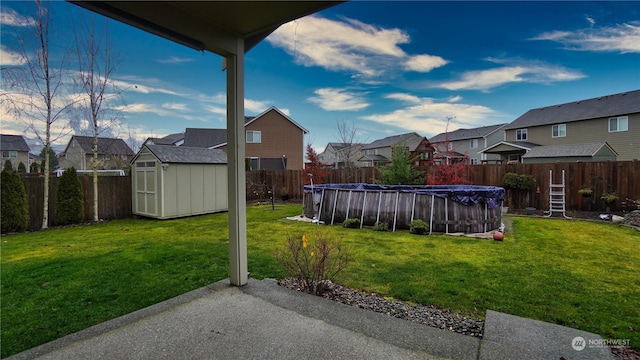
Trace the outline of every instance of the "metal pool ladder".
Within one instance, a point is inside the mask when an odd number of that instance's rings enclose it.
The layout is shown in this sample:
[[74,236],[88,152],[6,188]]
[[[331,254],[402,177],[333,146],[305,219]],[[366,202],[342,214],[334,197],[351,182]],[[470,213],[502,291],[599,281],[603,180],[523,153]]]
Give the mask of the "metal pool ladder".
[[566,207],[565,184],[565,172],[563,168],[562,173],[562,182],[558,184],[554,184],[553,179],[553,172],[551,169],[549,172],[549,209],[547,217],[551,217],[554,212],[561,212],[563,217],[568,219],[572,219],[566,215]]

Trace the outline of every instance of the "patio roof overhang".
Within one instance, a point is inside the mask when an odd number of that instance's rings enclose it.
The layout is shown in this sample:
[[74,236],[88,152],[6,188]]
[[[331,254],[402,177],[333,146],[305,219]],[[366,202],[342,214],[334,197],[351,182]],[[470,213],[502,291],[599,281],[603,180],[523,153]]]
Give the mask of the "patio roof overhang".
[[341,3],[334,1],[80,1],[68,0],[72,3],[89,10],[199,51],[208,51],[222,56],[227,73],[227,137],[229,217],[229,235],[230,283],[239,286],[247,284],[248,272],[246,246],[246,180],[244,164],[245,147],[244,132],[244,54],[273,32],[282,24]]

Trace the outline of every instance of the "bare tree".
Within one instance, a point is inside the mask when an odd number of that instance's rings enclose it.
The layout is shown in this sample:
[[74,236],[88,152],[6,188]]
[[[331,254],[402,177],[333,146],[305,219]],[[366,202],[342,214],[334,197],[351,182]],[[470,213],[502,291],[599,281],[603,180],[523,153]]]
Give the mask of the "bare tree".
[[93,221],[99,221],[98,198],[99,134],[116,123],[120,114],[112,104],[121,97],[121,92],[114,84],[112,77],[119,59],[118,55],[113,50],[113,46],[109,40],[108,33],[108,23],[105,19],[104,31],[97,33],[93,15],[88,25],[81,21],[76,22],[80,25],[75,31],[75,39],[78,70],[75,79],[76,84],[84,94],[79,109],[82,116],[89,124],[93,138],[92,158],[93,182]]
[[342,161],[347,169],[347,178],[351,179],[356,166],[355,162],[355,158],[358,154],[360,150],[360,146],[363,142],[357,138],[359,130],[351,121],[343,120],[337,123],[338,139],[341,148],[336,153],[336,160],[339,165]]
[[[34,134],[44,146],[44,154],[45,170],[50,168],[51,143],[61,137],[68,134],[68,122],[64,123],[65,115],[73,104],[65,94],[66,89],[64,81],[64,57],[53,67],[51,61],[50,11],[49,2],[35,0],[35,18],[29,18],[24,27],[26,31],[18,35],[19,53],[22,61],[22,66],[3,68],[3,86],[7,85],[6,89],[12,89],[3,94],[2,102],[6,101],[12,112],[26,123],[26,131]],[[49,171],[44,170],[44,193],[42,230],[48,228],[49,196]],[[63,122],[62,126],[53,127],[59,121]]]

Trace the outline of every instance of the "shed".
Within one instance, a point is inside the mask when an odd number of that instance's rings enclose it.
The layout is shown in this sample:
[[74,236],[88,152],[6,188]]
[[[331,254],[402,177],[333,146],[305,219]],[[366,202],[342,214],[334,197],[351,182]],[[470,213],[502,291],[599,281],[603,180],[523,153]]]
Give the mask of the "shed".
[[162,145],[144,145],[131,161],[132,167],[132,206],[134,214],[161,219],[166,219],[218,212],[228,210],[227,156],[223,150]]

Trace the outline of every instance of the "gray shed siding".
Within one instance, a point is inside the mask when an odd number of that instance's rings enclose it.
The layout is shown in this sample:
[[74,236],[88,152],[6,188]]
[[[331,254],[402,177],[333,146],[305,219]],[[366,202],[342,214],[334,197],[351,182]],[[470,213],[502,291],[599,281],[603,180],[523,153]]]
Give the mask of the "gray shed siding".
[[[227,164],[220,164],[162,163],[156,156],[143,146],[132,165],[133,206],[134,214],[162,219],[166,219],[226,211],[228,210],[228,195]],[[155,168],[146,166],[137,166],[142,162],[148,164],[155,162]]]

